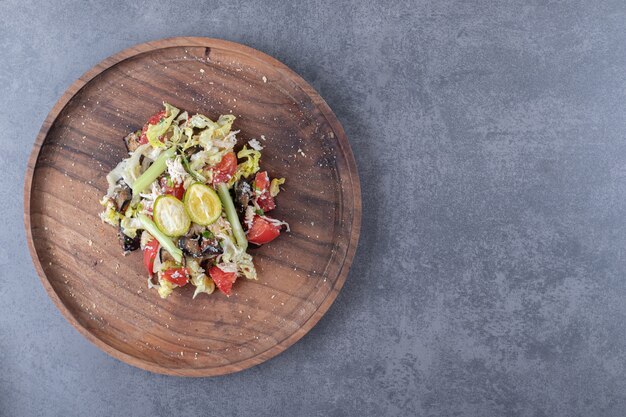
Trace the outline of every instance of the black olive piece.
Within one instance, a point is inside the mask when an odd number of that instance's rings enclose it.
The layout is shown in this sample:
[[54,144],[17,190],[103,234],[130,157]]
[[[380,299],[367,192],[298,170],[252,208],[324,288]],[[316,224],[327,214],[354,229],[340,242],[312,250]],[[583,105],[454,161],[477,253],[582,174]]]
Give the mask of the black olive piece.
[[199,145],[195,145],[185,150],[184,153],[188,160],[189,159],[190,159],[192,155],[196,154],[197,152],[201,150],[201,148]]
[[201,236],[197,235],[195,236],[184,236],[180,238],[178,242],[178,246],[183,252],[186,255],[194,257],[194,258],[201,257],[201,252],[199,240]]
[[123,213],[126,209],[132,198],[132,191],[130,187],[121,179],[117,183],[112,200],[115,206],[116,211]]
[[216,256],[223,253],[223,249],[219,243],[218,238],[206,238],[202,237],[200,243],[200,248],[204,256]]
[[138,132],[133,132],[128,135],[124,138],[124,142],[129,153],[130,152],[134,152],[140,145],[139,141],[140,139],[140,131],[136,131]]
[[222,249],[217,239],[215,238],[204,238],[199,235],[188,235],[180,238],[178,242],[178,246],[183,252],[185,254],[194,258],[200,258],[214,256],[222,253]]
[[118,237],[122,246],[124,253],[128,253],[132,251],[137,250],[140,246],[140,239],[141,233],[139,230],[136,236],[132,238],[128,236],[123,233],[121,227],[118,231]]
[[235,185],[234,189],[235,197],[234,201],[237,208],[240,214],[244,214],[249,203],[253,196],[252,192],[252,188],[248,182],[244,180],[239,180]]
[[161,246],[159,253],[160,259],[162,263],[164,263],[168,261],[175,262],[176,264],[176,261],[169,252],[162,247]]

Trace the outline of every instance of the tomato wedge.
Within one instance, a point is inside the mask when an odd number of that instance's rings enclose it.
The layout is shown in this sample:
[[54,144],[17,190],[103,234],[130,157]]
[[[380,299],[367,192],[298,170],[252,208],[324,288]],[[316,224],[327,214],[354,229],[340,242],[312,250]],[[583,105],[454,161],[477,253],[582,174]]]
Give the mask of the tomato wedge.
[[171,195],[175,197],[180,200],[182,200],[184,195],[185,191],[184,187],[182,183],[178,184],[169,185],[170,181],[167,178],[163,177],[160,181],[161,188],[165,194]]
[[255,176],[255,184],[254,184],[256,189],[263,192],[267,190],[269,190],[270,183],[269,176],[266,170],[261,172],[258,172]]
[[225,272],[221,270],[218,266],[212,266],[209,270],[209,274],[216,285],[220,291],[229,296],[231,293],[232,286],[236,279],[236,273],[232,272]]
[[219,163],[211,169],[213,173],[212,180],[213,184],[228,182],[231,179],[235,172],[237,167],[237,158],[234,152],[229,152],[224,155]]
[[143,127],[139,141],[140,144],[146,144],[148,143],[148,139],[146,135],[146,131],[147,131],[149,125],[154,125],[158,123],[162,118],[166,117],[166,110],[162,110],[152,116]]
[[187,284],[188,280],[188,273],[187,268],[183,267],[179,267],[175,268],[170,268],[163,271],[162,276],[163,279],[177,285],[181,287]]
[[148,242],[145,246],[143,250],[143,261],[146,268],[150,275],[154,274],[153,267],[154,261],[157,255],[159,248],[159,243],[157,239],[154,238]]
[[270,183],[269,176],[266,170],[262,172],[258,172],[255,177],[254,184],[258,196],[256,201],[259,206],[264,212],[268,212],[274,209],[276,206],[274,199],[271,195],[269,190],[270,188]]
[[247,233],[247,237],[248,241],[255,244],[260,245],[267,243],[273,240],[280,235],[280,227],[275,225],[263,218],[259,216],[255,216],[252,225],[250,229]]

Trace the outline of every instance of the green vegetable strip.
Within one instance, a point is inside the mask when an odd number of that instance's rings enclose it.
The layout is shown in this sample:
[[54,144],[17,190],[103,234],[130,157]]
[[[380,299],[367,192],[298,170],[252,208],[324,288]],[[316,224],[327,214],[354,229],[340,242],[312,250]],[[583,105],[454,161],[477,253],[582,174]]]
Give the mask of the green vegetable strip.
[[176,147],[171,147],[161,153],[148,169],[134,182],[132,189],[133,195],[143,191],[167,169],[166,161],[174,156],[176,152]]
[[217,191],[232,229],[235,238],[240,249],[245,250],[247,249],[248,243],[247,239],[240,222],[226,183],[219,183],[217,186]]
[[140,213],[138,217],[145,229],[149,233],[158,240],[162,247],[166,249],[179,264],[182,263],[182,257],[183,255],[181,249],[178,248],[170,238],[160,231],[154,222],[144,214]]
[[190,175],[193,179],[199,182],[205,182],[205,178],[203,177],[192,169],[191,168],[188,160],[182,151],[181,154],[182,164],[185,169]]

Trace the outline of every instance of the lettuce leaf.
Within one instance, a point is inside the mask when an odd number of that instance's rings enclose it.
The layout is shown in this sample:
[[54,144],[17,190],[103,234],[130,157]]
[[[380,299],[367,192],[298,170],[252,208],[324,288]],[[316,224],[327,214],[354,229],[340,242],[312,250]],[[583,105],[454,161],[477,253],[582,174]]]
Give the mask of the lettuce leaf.
[[257,279],[257,273],[254,265],[252,256],[245,251],[247,250],[239,248],[236,244],[230,224],[224,218],[220,218],[216,222],[209,226],[209,230],[219,239],[224,252],[216,258],[218,263],[228,264],[232,263],[237,266],[237,275],[243,276],[248,279]]
[[216,129],[214,135],[214,139],[221,139],[225,137],[231,132],[232,125],[236,118],[234,115],[221,115],[217,122],[218,127]]
[[168,297],[173,291],[174,287],[174,284],[173,284],[168,281],[159,279],[159,286],[158,284],[157,290],[161,298],[164,299]]
[[285,178],[275,178],[271,180],[269,191],[270,192],[270,196],[275,197],[279,194],[280,190],[280,185],[284,184],[285,182]]
[[198,136],[198,142],[207,150],[214,146],[214,141],[218,141],[225,138],[230,132],[234,121],[236,117],[232,115],[221,115],[216,123],[204,115],[196,114],[189,119],[188,123],[191,127],[203,129]]
[[165,134],[171,125],[173,120],[177,116],[180,111],[177,107],[172,106],[168,103],[164,103],[165,108],[166,112],[165,118],[162,118],[158,123],[153,125],[149,125],[146,132],[146,136],[150,144],[155,148],[161,147],[165,147],[165,144],[160,141],[159,137]]
[[108,197],[104,197],[100,204],[105,205],[105,209],[101,214],[100,212],[100,217],[102,221],[111,225],[118,228],[119,223],[124,217],[123,215],[115,210],[115,206],[113,202],[108,199]]
[[137,218],[133,217],[123,216],[120,222],[120,226],[122,233],[131,238],[135,238],[137,234],[137,230],[143,228],[142,224]]
[[246,160],[241,163],[239,163],[235,172],[229,183],[229,186],[233,184],[237,181],[243,177],[248,177],[254,174],[259,171],[259,164],[261,156],[261,152],[253,149],[250,149],[245,146],[237,153],[237,157],[241,159],[246,157]]
[[191,277],[190,281],[196,288],[193,297],[194,299],[198,294],[203,293],[209,294],[214,293],[215,285],[211,278],[206,275],[204,271],[200,266],[197,260],[189,258],[186,258],[186,266],[188,270]]
[[214,147],[211,148],[211,149],[198,152],[191,156],[190,164],[190,168],[195,171],[198,172],[202,171],[202,168],[206,166],[214,166],[220,162],[224,154],[228,152],[228,150],[220,150]]

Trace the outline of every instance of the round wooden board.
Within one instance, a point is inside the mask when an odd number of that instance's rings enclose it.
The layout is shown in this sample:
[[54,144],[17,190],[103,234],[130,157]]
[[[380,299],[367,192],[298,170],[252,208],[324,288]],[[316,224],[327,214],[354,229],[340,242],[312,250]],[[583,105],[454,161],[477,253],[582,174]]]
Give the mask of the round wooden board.
[[[30,253],[45,289],[65,317],[80,333],[107,353],[127,363],[153,372],[185,376],[211,376],[235,372],[260,363],[287,349],[313,327],[334,301],[346,278],[357,245],[361,215],[360,185],[354,159],[343,129],[326,103],[304,80],[280,62],[252,48],[221,40],[189,37],[162,40],[138,45],[108,58],[82,76],[64,94],[44,121],[29,160],[25,183],[25,223]],[[230,298],[218,293],[191,298],[194,289],[187,285],[163,301],[154,290],[148,290],[140,252],[123,257],[113,228],[99,221],[99,200],[106,191],[106,174],[126,155],[122,137],[141,126],[165,101],[192,113],[202,113],[214,118],[230,112],[238,117],[233,128],[239,130],[239,144],[256,137],[264,146],[262,166],[273,176],[286,176],[285,190],[278,196],[274,216],[290,223],[292,232],[252,252],[259,275],[258,281],[239,279]]]

